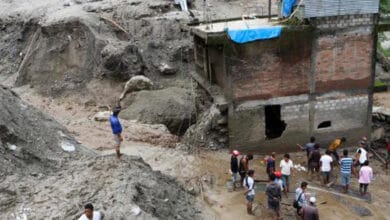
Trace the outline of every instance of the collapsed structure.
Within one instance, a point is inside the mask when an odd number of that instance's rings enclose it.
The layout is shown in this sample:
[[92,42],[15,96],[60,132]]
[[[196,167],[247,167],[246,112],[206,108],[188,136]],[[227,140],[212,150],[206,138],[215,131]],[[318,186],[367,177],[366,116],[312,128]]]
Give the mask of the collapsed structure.
[[307,0],[296,7],[296,19],[301,20],[300,24],[295,24],[262,18],[216,22],[202,25],[192,28],[194,36],[196,73],[212,83],[220,86],[227,100],[228,110],[229,144],[231,148],[246,152],[280,151],[295,148],[295,143],[306,142],[313,134],[322,144],[336,137],[345,136],[352,143],[369,134],[373,97],[373,88],[375,72],[375,58],[377,35],[375,28],[378,18],[379,0],[325,1]]

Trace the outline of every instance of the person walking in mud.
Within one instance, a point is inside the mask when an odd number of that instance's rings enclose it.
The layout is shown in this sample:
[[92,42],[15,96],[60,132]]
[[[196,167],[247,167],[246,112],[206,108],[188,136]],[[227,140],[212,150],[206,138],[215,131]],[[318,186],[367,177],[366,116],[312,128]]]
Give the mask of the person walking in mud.
[[336,162],[339,162],[339,156],[337,152],[337,149],[340,148],[341,145],[346,142],[346,138],[344,137],[340,138],[336,138],[331,144],[328,149],[329,150],[331,154],[335,156]]
[[319,148],[320,150],[320,146],[319,144],[315,144],[314,146],[314,150],[311,151],[309,155],[308,162],[308,175],[311,176],[315,173],[317,174],[317,178],[319,174],[320,162],[321,154]]
[[325,154],[321,156],[320,160],[320,164],[321,170],[323,177],[323,181],[324,185],[328,184],[330,179],[330,174],[333,167],[332,165],[333,159],[330,155],[330,154],[329,150],[326,150]]
[[371,167],[369,166],[369,162],[370,161],[366,160],[361,168],[359,172],[359,185],[360,183],[359,191],[361,195],[362,196],[366,195],[368,186],[372,180],[373,178],[373,171]]
[[240,155],[239,151],[235,150],[233,150],[230,162],[230,170],[232,177],[232,183],[233,191],[237,190],[236,189],[236,184],[238,180],[239,170],[238,163],[238,159],[236,158]]
[[354,174],[353,163],[353,159],[350,157],[348,157],[348,150],[346,149],[344,149],[343,154],[343,158],[339,161],[340,165],[340,171],[341,183],[343,187],[343,193],[348,193],[349,183],[350,185],[351,174]]
[[264,162],[266,165],[266,171],[267,175],[269,175],[274,172],[275,172],[276,168],[275,170],[275,162],[276,156],[275,158],[276,153],[274,152],[272,152],[271,155],[264,158]]
[[309,202],[309,204],[301,209],[301,212],[302,220],[319,220],[319,215],[317,207],[315,206],[316,200],[316,198],[314,197],[310,197]]
[[244,184],[243,182],[245,178],[247,173],[249,170],[249,161],[253,159],[253,155],[245,155],[240,159],[239,166],[239,172],[241,179],[241,186],[244,186]]
[[121,156],[120,149],[121,143],[123,142],[123,138],[121,134],[122,132],[122,127],[118,117],[121,107],[119,106],[114,108],[111,116],[110,117],[110,122],[112,130],[114,140],[115,144],[115,149],[118,160]]
[[267,194],[268,202],[268,208],[272,213],[272,219],[279,219],[280,217],[280,202],[282,197],[281,196],[281,186],[277,183],[275,181],[276,177],[274,173],[270,173],[269,176],[269,181],[270,181],[267,185],[265,191],[266,196]]
[[281,160],[280,165],[282,175],[282,179],[283,181],[286,185],[286,191],[289,192],[289,188],[290,178],[293,174],[293,162],[294,161],[290,160],[290,156],[289,154],[285,154],[283,160]]
[[252,209],[252,205],[254,200],[255,194],[255,189],[254,191],[255,184],[254,184],[255,182],[253,176],[254,178],[254,170],[248,170],[247,173],[247,175],[244,180],[244,185],[246,190],[244,194],[246,196],[247,204],[247,213],[250,215],[254,215]]
[[296,145],[303,151],[306,151],[307,157],[309,160],[309,155],[314,148],[315,144],[316,144],[315,141],[316,140],[314,136],[312,136],[311,138],[310,136],[310,141],[307,143],[306,143],[304,147],[299,144]]

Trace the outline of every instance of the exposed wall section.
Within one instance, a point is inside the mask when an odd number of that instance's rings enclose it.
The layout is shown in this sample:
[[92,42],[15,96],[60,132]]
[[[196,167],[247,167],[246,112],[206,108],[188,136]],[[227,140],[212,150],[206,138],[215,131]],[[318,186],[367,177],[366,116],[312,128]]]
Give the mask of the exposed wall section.
[[373,39],[372,28],[368,27],[357,28],[359,29],[338,31],[335,33],[326,33],[318,37],[315,58],[315,91],[318,93],[328,92],[334,90],[342,90],[366,88],[369,88],[371,74],[372,54],[373,49],[372,44]]
[[241,45],[230,43],[231,48],[231,52],[228,57],[231,64],[231,74],[230,74],[232,85],[233,99],[237,101],[249,100],[266,99],[276,97],[304,94],[309,91],[309,77],[311,49],[312,36],[310,28],[295,30],[284,29],[280,38],[278,39],[263,41],[258,41],[251,43]]

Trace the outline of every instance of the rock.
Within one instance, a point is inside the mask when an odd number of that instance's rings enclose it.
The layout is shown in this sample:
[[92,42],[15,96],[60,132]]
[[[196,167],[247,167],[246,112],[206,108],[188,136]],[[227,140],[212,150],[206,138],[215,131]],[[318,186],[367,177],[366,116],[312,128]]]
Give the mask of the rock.
[[220,128],[217,122],[221,117],[221,113],[214,103],[210,108],[198,116],[199,120],[187,130],[185,134],[183,135],[181,143],[186,146],[197,147],[203,147],[215,150],[220,148],[224,146],[227,141],[227,134],[225,133],[218,132],[219,128]]
[[104,112],[99,112],[94,115],[93,118],[96,121],[108,121],[111,115],[111,112],[109,111],[102,111]]
[[125,127],[126,137],[127,141],[139,142],[143,142],[161,146],[166,147],[175,147],[179,140],[178,136],[171,134],[167,127],[162,124],[145,124],[132,120],[130,121],[122,120],[123,127]]
[[148,91],[144,90],[132,93],[132,97],[129,97],[122,100],[122,107],[124,108],[120,115],[122,118],[132,120],[137,120],[144,123],[153,124],[162,124],[166,125],[171,133],[176,134],[183,134],[191,124],[195,122],[196,109],[194,93],[190,90],[182,88],[170,87],[165,89]]
[[104,47],[102,51],[103,65],[106,71],[105,72],[106,75],[112,78],[116,78],[124,80],[127,80],[136,75],[143,75],[144,70],[145,66],[143,59],[139,51],[137,46],[126,43],[119,42],[121,43],[110,44]]
[[145,90],[150,90],[153,85],[152,81],[148,78],[144,76],[140,75],[132,77],[128,82],[127,82],[121,95],[119,99],[122,100],[127,93],[136,91]]
[[165,63],[161,63],[158,68],[160,73],[163,75],[172,75],[176,74],[177,70],[176,68],[172,67],[169,65]]
[[170,2],[160,2],[156,1],[149,4],[149,6],[150,9],[153,9],[163,13],[169,11],[171,7],[171,6]]
[[376,128],[375,130],[372,130],[371,137],[371,141],[376,141],[381,139],[385,137],[386,133],[384,127],[378,127],[380,128]]
[[222,118],[217,121],[218,126],[219,125],[226,125],[227,123],[227,118],[225,117]]
[[93,100],[89,100],[85,102],[84,103],[84,107],[94,107],[98,104]]

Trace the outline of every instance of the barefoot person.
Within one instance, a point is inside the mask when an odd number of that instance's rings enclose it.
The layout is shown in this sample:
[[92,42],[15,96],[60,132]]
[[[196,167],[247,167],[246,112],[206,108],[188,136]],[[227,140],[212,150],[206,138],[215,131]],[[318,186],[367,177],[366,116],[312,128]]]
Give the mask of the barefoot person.
[[252,205],[254,200],[255,195],[254,184],[255,183],[254,180],[253,175],[254,177],[254,170],[249,170],[247,173],[247,175],[244,180],[244,186],[246,190],[244,194],[246,196],[247,204],[247,213],[251,215],[253,215],[252,209]]
[[249,161],[253,159],[253,155],[243,155],[245,156],[241,157],[239,164],[239,172],[241,179],[241,186],[244,186],[244,182],[243,182],[249,169]]
[[118,115],[121,109],[120,107],[115,107],[111,116],[110,117],[110,122],[114,139],[115,143],[115,147],[117,158],[119,159],[121,155],[120,150],[120,146],[123,140],[121,133],[122,133],[122,127],[118,117]]

